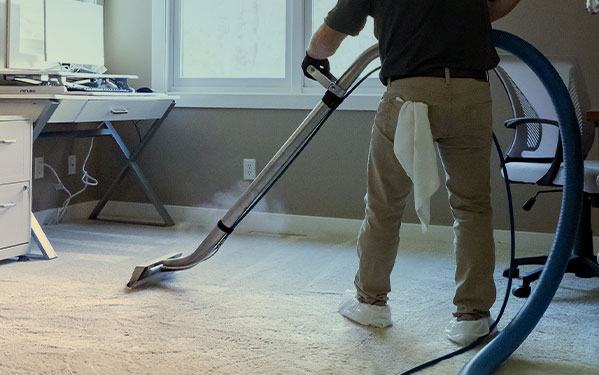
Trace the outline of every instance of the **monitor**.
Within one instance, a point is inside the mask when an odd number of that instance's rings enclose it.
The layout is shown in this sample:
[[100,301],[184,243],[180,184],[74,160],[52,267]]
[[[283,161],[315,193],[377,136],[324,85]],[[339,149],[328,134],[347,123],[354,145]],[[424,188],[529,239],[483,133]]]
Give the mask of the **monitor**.
[[56,65],[60,63],[83,65],[104,66],[103,6],[96,0],[8,0],[8,67],[38,69]]

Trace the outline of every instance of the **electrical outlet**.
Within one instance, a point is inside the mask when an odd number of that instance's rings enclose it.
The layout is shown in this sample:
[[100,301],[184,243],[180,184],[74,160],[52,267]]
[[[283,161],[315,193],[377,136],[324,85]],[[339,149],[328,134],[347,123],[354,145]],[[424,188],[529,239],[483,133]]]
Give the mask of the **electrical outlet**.
[[243,172],[244,180],[254,180],[256,177],[256,159],[244,159],[243,162]]
[[38,157],[34,159],[34,179],[43,179],[44,177],[44,158],[42,157]]
[[77,162],[76,155],[70,155],[68,158],[68,175],[74,175],[78,172],[76,170],[77,166]]

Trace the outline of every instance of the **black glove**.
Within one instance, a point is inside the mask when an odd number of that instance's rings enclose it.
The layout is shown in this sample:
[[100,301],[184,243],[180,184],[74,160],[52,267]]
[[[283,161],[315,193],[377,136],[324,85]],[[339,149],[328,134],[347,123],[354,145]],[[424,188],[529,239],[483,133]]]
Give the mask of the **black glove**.
[[317,59],[310,57],[307,52],[302,64],[302,69],[306,77],[310,79],[315,80],[308,71],[308,67],[311,65],[313,66],[324,75],[330,79],[332,78],[330,71],[330,64],[328,59],[322,59],[324,60]]

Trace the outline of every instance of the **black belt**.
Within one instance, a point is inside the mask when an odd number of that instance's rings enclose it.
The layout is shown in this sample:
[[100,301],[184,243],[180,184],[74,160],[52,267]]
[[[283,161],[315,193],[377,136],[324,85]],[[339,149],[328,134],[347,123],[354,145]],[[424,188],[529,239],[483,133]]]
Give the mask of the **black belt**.
[[[461,69],[447,68],[449,78],[468,78],[486,81],[488,81],[488,75],[486,71],[467,69]],[[395,76],[390,77],[390,81],[394,81],[400,79],[419,77],[437,77],[446,78],[446,68],[434,68],[429,70],[422,72],[410,74]]]

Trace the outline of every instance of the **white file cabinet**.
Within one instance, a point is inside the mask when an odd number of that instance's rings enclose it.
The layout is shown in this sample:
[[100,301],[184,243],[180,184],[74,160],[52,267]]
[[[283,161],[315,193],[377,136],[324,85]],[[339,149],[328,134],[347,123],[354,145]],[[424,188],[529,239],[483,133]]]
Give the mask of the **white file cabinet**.
[[31,193],[32,125],[30,121],[23,117],[11,116],[0,116],[0,260],[17,257],[28,253],[31,236]]

